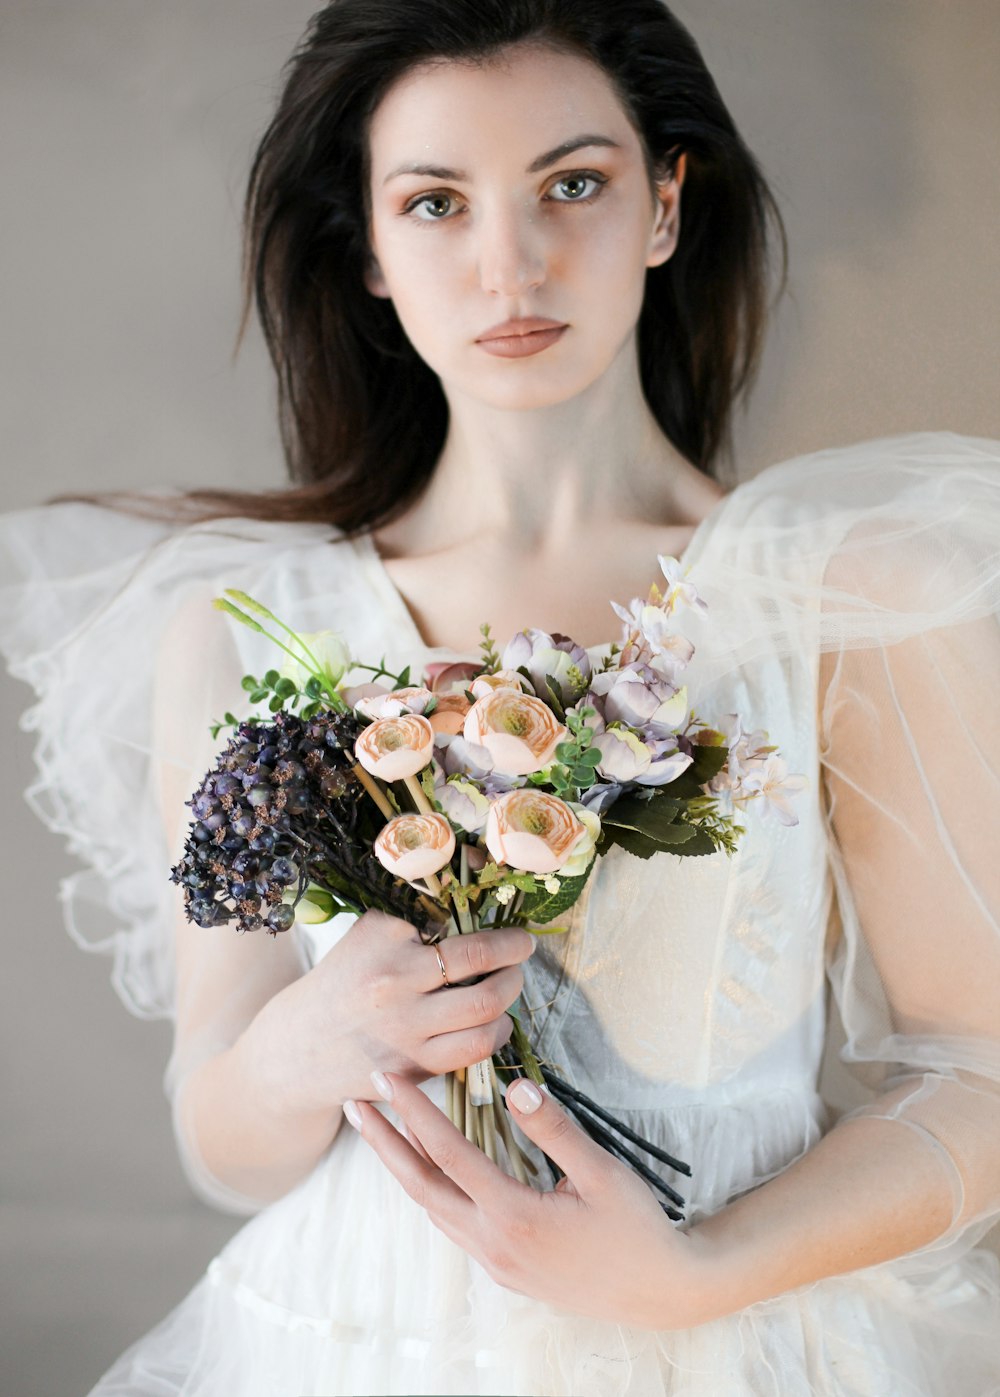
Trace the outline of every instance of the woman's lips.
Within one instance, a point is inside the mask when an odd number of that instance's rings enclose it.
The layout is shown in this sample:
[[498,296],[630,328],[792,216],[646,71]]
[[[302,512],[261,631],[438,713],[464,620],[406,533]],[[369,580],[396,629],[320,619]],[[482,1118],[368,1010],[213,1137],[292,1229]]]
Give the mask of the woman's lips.
[[491,354],[503,357],[518,357],[529,356],[540,352],[556,342],[568,327],[563,325],[521,334],[476,341],[480,348]]

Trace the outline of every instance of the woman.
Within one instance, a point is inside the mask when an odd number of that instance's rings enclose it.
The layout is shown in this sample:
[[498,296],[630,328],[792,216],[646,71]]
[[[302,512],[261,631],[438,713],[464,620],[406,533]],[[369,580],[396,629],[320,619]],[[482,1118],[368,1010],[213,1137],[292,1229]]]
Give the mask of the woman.
[[[37,683],[47,770],[129,931],[118,940],[117,984],[134,1008],[172,1008],[177,1028],[170,1075],[178,1140],[193,1183],[207,1199],[255,1215],[166,1321],[122,1356],[94,1392],[926,1393],[987,1393],[996,1380],[1000,1285],[993,1257],[970,1249],[996,1213],[998,892],[988,833],[994,816],[1000,466],[994,444],[941,436],[878,442],[780,464],[727,494],[710,474],[755,361],[763,322],[770,197],[689,37],[658,1],[481,3],[337,0],[314,20],[254,166],[248,205],[250,272],[277,369],[293,489],[253,501],[200,492],[191,527],[71,504],[11,519],[37,585],[17,594],[2,637],[14,670]],[[279,938],[211,937],[184,922],[158,878],[184,835],[186,798],[220,743],[205,731],[267,660],[256,636],[226,637],[208,603],[222,586],[246,587],[303,630],[331,627],[397,667],[475,654],[482,619],[503,637],[530,623],[598,647],[609,639],[607,602],[646,594],[657,553],[681,557],[710,612],[684,614],[695,702],[766,730],[810,788],[795,828],[754,819],[734,860],[606,857],[561,938],[487,932],[449,947],[444,973],[408,924],[368,914]],[[510,1034],[506,1010],[523,988],[545,1056],[645,1134],[695,1163],[686,1225],[675,1229],[637,1178],[572,1128],[553,1100],[510,1092],[512,1118],[567,1176],[545,1196],[519,1186],[465,1147],[439,1109],[441,1072],[476,1060]],[[872,1101],[834,1124],[815,1088],[826,1017],[825,969]],[[129,678],[95,719],[76,682],[94,649],[133,656]],[[474,996],[452,987],[475,966],[488,972]],[[64,577],[76,579],[79,611],[68,616]]]

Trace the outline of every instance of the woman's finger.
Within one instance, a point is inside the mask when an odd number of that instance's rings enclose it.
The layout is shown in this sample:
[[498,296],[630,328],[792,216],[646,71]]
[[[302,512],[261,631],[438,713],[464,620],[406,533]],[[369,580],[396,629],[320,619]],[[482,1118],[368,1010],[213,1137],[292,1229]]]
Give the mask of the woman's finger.
[[457,1129],[443,1112],[418,1088],[399,1075],[372,1073],[372,1079],[379,1094],[389,1102],[408,1130],[414,1134],[441,1175],[448,1178],[471,1200],[486,1211],[494,1213],[510,1205],[513,1197],[524,1193],[524,1187],[508,1177]]
[[534,940],[526,931],[516,928],[506,928],[447,937],[431,946],[416,945],[410,958],[414,987],[427,992],[459,985],[463,982],[523,963],[529,958],[534,948]]
[[512,966],[489,974],[475,984],[444,990],[439,994],[421,996],[416,1022],[426,1036],[458,1031],[490,1024],[501,1017],[517,1000],[523,988],[524,978],[520,966]]
[[428,1212],[446,1220],[451,1228],[460,1228],[472,1206],[468,1197],[425,1153],[423,1157],[383,1115],[374,1104],[360,1101],[348,1101],[343,1108],[349,1122],[375,1151],[383,1163],[396,1178],[412,1200]]
[[419,1067],[433,1075],[441,1075],[458,1067],[466,1067],[489,1058],[510,1040],[513,1030],[513,1022],[509,1015],[504,1014],[492,1022],[479,1027],[436,1034],[428,1037],[419,1050]]

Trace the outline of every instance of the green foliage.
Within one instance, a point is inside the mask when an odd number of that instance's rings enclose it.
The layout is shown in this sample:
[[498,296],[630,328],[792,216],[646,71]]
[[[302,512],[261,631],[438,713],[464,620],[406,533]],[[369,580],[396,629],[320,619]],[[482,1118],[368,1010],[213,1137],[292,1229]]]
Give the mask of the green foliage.
[[536,881],[535,891],[527,892],[518,907],[518,918],[529,922],[543,924],[550,922],[567,911],[580,897],[589,878],[596,858],[596,854],[583,874],[573,877],[566,877],[556,874],[559,879],[560,887],[557,893],[549,893],[541,882]]
[[691,856],[711,854],[721,847],[730,856],[736,851],[738,837],[746,832],[729,817],[720,815],[716,798],[700,793],[692,798],[674,794],[678,783],[676,779],[664,788],[652,788],[650,792],[622,797],[602,813],[602,835],[598,845],[602,854],[616,844],[637,857],[645,859],[658,852],[665,851]]
[[571,736],[559,743],[554,751],[558,762],[549,769],[549,781],[556,795],[569,802],[579,801],[581,792],[593,786],[598,780],[596,769],[600,761],[600,751],[593,749],[594,731],[586,724],[586,718],[593,715],[596,710],[589,706],[581,710],[569,709],[563,717]]
[[483,666],[483,673],[494,674],[500,669],[500,657],[496,649],[495,642],[488,622],[484,622],[480,627],[480,632],[483,637],[479,647],[482,656]]

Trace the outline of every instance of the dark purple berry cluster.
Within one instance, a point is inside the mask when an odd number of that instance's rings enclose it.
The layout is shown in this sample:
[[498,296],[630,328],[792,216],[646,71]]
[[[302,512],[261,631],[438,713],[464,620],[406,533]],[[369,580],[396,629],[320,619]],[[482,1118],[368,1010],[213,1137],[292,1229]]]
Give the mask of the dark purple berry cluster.
[[355,740],[364,725],[352,715],[323,710],[305,718],[281,709],[270,722],[242,722],[188,803],[194,814],[181,861],[171,870],[170,879],[183,888],[188,919],[205,928],[236,921],[241,932],[263,927],[272,935],[289,930],[295,919],[294,905],[284,900],[287,889],[294,888],[296,904],[310,881],[323,882],[324,859],[336,853],[329,845],[344,834],[343,820],[353,829],[352,807],[356,808],[360,791],[353,773]]

